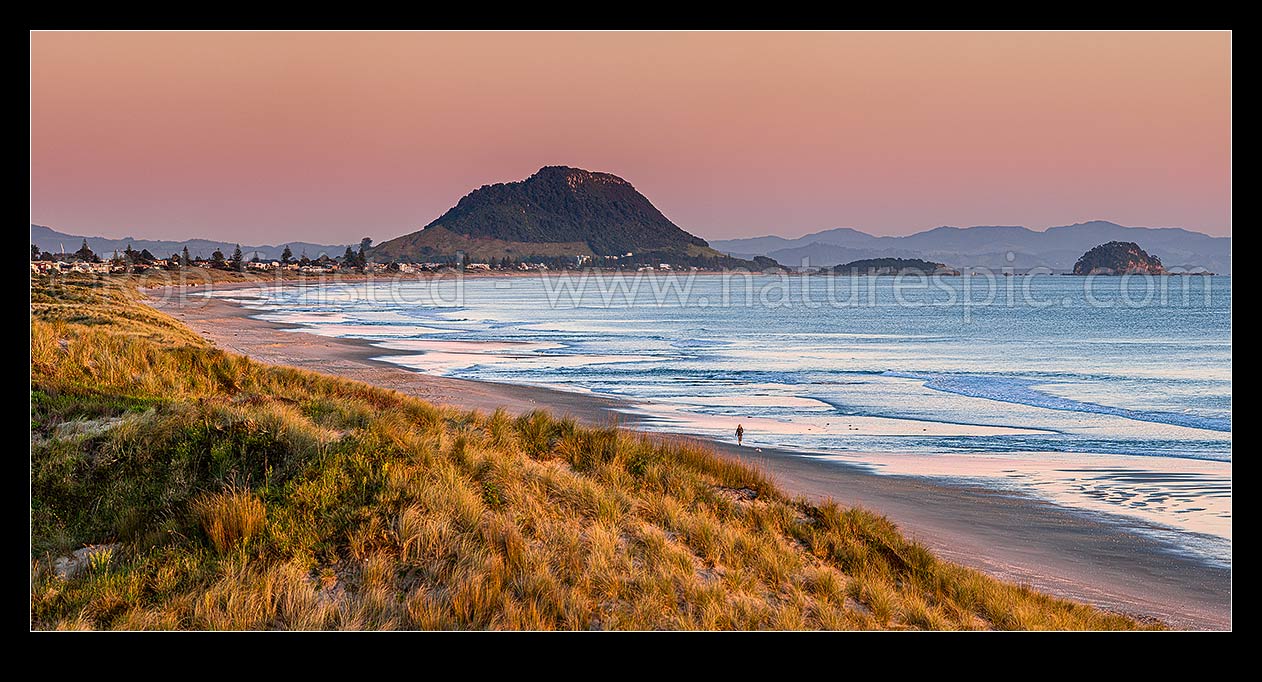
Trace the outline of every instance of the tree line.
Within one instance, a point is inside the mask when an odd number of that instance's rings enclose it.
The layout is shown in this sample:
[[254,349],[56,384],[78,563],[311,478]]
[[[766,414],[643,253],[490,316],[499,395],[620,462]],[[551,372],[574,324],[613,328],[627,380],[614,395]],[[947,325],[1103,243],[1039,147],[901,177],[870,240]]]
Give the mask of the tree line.
[[[200,256],[192,257],[186,245],[180,253],[171,254],[165,263],[170,267],[190,266],[209,263],[211,268],[244,271],[248,262],[262,262],[257,253],[248,261],[238,243],[229,257],[221,249],[215,249],[209,259]],[[364,269],[370,261],[367,254],[372,244],[373,239],[366,237],[361,240],[357,253],[348,246],[344,255],[339,260],[324,254],[315,259],[308,258],[306,254],[296,259],[289,245],[284,246],[280,260],[283,265],[326,265],[335,263],[343,267]],[[41,249],[35,244],[31,243],[31,261],[57,261],[99,263],[106,262],[100,255],[95,253],[84,238],[79,249],[71,253],[53,253]],[[109,263],[128,267],[136,265],[154,266],[160,259],[147,249],[136,250],[130,244],[121,252],[115,251]]]

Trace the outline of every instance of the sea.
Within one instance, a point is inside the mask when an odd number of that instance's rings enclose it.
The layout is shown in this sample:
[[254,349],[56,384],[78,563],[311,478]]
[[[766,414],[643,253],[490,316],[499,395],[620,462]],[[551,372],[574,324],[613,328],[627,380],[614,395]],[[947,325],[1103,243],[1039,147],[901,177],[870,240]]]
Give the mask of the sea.
[[515,276],[384,277],[379,280],[216,292],[249,307],[258,318],[294,325],[295,332],[365,339],[382,349],[382,359],[420,373],[536,386],[617,398],[638,429],[734,441],[737,424],[743,427],[745,447],[779,449],[890,475],[921,476],[1040,498],[1086,514],[1104,515],[1217,564],[1231,566],[1232,425],[1231,278],[1227,276],[901,276],[762,275],[658,272],[609,274],[555,273]]

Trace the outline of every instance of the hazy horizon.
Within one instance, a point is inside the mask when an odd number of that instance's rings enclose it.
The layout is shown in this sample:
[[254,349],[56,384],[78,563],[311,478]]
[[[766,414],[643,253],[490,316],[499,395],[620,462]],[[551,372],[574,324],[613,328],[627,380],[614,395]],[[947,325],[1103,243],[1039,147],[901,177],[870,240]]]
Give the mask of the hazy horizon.
[[367,234],[380,242],[421,228],[480,185],[524,179],[543,165],[568,165],[617,174],[632,183],[677,225],[708,240],[778,235],[791,238],[840,226],[880,235],[905,235],[939,226],[1022,225],[1035,229],[1098,220],[1145,227],[1180,227],[1217,236],[1231,235],[1230,32],[507,32],[31,32],[31,222],[73,234],[179,240],[197,237],[254,244],[291,242],[354,243]]

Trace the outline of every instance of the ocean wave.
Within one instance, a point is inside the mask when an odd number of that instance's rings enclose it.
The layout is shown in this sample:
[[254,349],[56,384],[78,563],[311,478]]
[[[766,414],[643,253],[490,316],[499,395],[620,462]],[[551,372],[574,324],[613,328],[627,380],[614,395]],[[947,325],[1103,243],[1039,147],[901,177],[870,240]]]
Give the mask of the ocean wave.
[[1110,415],[1133,420],[1225,432],[1231,432],[1231,419],[1173,412],[1135,410],[1063,398],[1031,387],[1044,381],[1023,378],[969,374],[926,374],[891,371],[883,375],[921,380],[927,388],[955,394],[1054,410]]

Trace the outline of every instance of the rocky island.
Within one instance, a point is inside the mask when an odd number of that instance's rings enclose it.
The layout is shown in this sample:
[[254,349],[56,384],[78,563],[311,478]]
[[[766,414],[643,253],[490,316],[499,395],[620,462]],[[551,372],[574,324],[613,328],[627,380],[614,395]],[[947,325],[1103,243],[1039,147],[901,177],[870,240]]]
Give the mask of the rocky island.
[[1075,264],[1073,270],[1073,275],[1087,275],[1098,274],[1109,275],[1142,274],[1161,275],[1167,273],[1161,261],[1157,256],[1148,254],[1138,244],[1131,242],[1112,241],[1094,247],[1086,252]]

